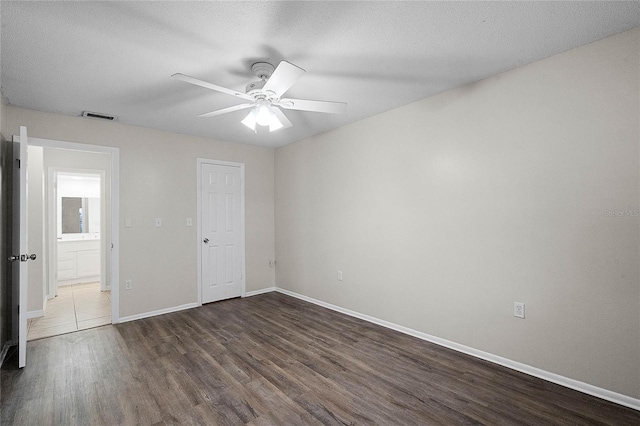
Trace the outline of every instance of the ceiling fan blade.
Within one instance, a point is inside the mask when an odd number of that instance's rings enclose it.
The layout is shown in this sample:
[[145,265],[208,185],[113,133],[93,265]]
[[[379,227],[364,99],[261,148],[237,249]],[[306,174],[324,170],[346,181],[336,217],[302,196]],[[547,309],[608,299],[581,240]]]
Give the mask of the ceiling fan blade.
[[273,111],[274,111],[276,116],[283,126],[283,128],[287,128],[292,127],[292,124],[285,115],[279,108],[275,107],[273,107]]
[[346,110],[347,104],[342,102],[336,102],[312,100],[292,99],[286,98],[281,100],[276,104],[279,106],[286,109],[328,113],[342,113]]
[[220,86],[197,79],[180,73],[176,73],[171,76],[173,78],[192,84],[231,95],[247,100],[252,100],[252,98],[244,93],[233,90]]
[[278,98],[288,90],[306,71],[303,69],[285,61],[281,61],[271,76],[267,81],[263,88],[264,91],[272,91]]
[[255,104],[251,104],[247,103],[248,104],[242,104],[222,109],[203,114],[199,115],[198,116],[198,117],[203,118],[216,116],[224,114],[231,112],[240,110],[252,107]]

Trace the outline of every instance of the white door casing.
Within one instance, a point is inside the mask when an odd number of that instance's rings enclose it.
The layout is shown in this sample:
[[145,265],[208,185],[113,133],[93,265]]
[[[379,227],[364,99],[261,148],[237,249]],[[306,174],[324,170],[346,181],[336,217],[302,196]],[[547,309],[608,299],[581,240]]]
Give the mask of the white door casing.
[[244,266],[244,171],[243,164],[199,160],[199,221],[200,253],[201,303],[207,303],[242,296],[245,289]]

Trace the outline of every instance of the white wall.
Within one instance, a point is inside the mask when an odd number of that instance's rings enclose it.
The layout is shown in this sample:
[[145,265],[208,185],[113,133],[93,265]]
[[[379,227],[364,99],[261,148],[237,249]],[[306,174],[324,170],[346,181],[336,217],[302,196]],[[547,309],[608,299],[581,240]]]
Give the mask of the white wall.
[[[69,117],[8,106],[6,110],[8,134],[17,134],[20,125],[26,125],[30,137],[118,147],[120,152],[120,316],[124,317],[197,302],[196,250],[198,242],[196,235],[196,163],[197,157],[245,163],[246,229],[246,290],[251,291],[274,286],[274,269],[269,268],[269,261],[274,258],[274,150],[177,134],[77,117]],[[124,290],[124,279],[133,280],[133,290]],[[164,222],[162,228],[155,228],[153,220],[160,216]],[[124,228],[124,218],[132,218],[132,228]],[[194,226],[186,227],[187,217],[193,218]]]
[[[277,286],[297,293],[625,395],[640,399],[639,172],[639,72],[640,28],[379,115],[276,150],[276,222]],[[513,317],[513,301],[526,303],[526,320]],[[337,281],[336,270],[343,271],[345,281]]]

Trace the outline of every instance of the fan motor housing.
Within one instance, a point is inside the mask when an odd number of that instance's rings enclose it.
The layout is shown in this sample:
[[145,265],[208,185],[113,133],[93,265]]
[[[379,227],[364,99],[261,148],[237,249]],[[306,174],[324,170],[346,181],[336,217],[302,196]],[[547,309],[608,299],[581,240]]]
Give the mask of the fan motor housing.
[[278,100],[275,95],[272,91],[264,91],[263,89],[266,83],[265,79],[264,80],[256,81],[249,83],[246,87],[246,94],[250,96],[255,100],[259,100],[276,101]]
[[267,62],[257,62],[252,65],[252,72],[261,80],[250,82],[246,87],[246,94],[252,96],[256,100],[271,100],[271,96],[269,96],[274,94],[265,92],[261,89],[263,89],[267,81],[271,76],[275,69],[273,65]]
[[273,65],[267,62],[257,62],[252,65],[252,71],[256,76],[262,80],[267,80],[271,76],[275,69]]
[[257,92],[261,92],[266,82],[265,80],[261,80],[257,81],[251,82],[246,86],[246,94],[251,95],[252,95]]

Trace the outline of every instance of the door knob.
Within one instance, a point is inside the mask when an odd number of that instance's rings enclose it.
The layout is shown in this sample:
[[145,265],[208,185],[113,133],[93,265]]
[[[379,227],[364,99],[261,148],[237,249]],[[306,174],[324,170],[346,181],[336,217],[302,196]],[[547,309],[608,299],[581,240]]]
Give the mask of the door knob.
[[28,254],[22,254],[24,255],[14,256],[9,256],[8,260],[12,262],[17,261],[25,262],[29,260],[36,260],[36,254],[26,255]]
[[206,244],[208,244],[209,240],[208,238],[204,238],[203,242]]

